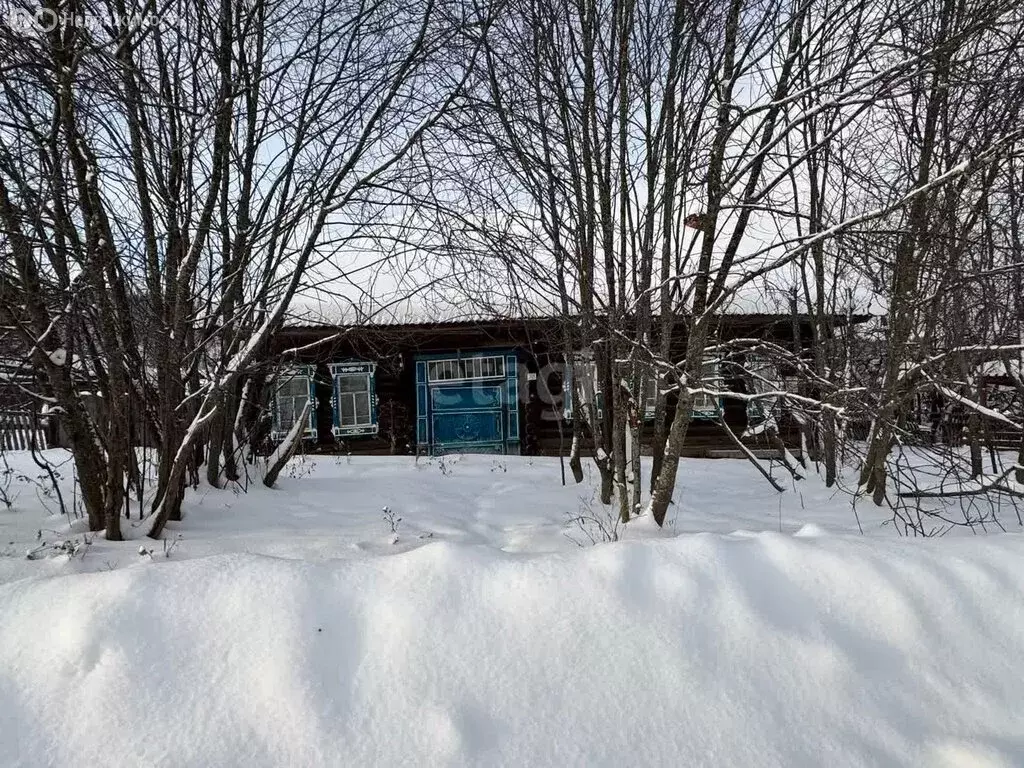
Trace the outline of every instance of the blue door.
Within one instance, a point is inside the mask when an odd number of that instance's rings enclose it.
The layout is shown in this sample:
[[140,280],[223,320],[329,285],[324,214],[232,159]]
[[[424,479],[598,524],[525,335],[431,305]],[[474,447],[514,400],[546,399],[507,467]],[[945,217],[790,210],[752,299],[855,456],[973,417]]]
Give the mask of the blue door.
[[433,455],[455,452],[472,453],[519,454],[519,438],[517,375],[517,359],[513,350],[488,350],[465,353],[422,355],[416,361],[417,401],[417,440],[419,452]]

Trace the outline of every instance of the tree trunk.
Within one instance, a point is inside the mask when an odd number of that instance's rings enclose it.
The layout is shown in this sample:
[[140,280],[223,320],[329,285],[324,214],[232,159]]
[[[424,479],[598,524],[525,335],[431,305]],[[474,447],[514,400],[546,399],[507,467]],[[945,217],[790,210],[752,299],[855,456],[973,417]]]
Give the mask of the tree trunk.
[[822,414],[821,424],[823,455],[822,457],[825,469],[825,481],[826,487],[830,488],[835,485],[837,478],[837,451],[836,447],[837,439],[836,432],[835,413],[829,409],[825,409]]
[[225,414],[222,407],[219,413],[211,422],[207,444],[206,469],[206,476],[208,484],[215,488],[221,488],[221,456],[224,449],[227,427]]
[[580,452],[582,441],[582,427],[580,423],[580,414],[578,411],[574,416],[572,427],[572,440],[570,450],[570,454],[569,465],[574,479],[577,484],[581,483],[584,479],[584,474]]
[[301,443],[304,427],[307,422],[311,403],[307,400],[300,415],[296,420],[291,429],[277,449],[268,460],[268,468],[263,479],[264,486],[273,487],[281,471]]
[[619,517],[622,523],[628,522],[630,518],[629,501],[629,494],[627,490],[626,423],[627,411],[624,394],[617,380],[613,386],[614,397],[606,399],[606,407],[610,399],[614,404],[613,439],[613,458],[615,487],[619,510]]
[[980,418],[976,412],[972,410],[969,415],[967,421],[967,433],[971,466],[971,477],[976,478],[984,474],[983,452],[981,438],[981,431]]
[[614,473],[610,457],[596,462],[598,469],[601,483],[600,488],[600,495],[601,503],[605,505],[611,505],[613,499],[614,483]]
[[674,491],[679,459],[692,416],[692,396],[683,389],[678,400],[673,420],[666,442],[666,448],[661,467],[654,483],[650,505],[652,515],[658,527],[663,526]]
[[629,464],[630,512],[635,515],[639,513],[642,505],[642,487],[641,441],[642,421],[634,417],[628,422],[627,441],[629,452]]

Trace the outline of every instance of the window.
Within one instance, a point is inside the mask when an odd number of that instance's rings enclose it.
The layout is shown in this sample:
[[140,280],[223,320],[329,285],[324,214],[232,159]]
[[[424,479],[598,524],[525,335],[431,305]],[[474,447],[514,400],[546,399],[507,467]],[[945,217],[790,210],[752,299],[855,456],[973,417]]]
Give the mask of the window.
[[578,398],[581,415],[585,422],[589,420],[591,403],[596,407],[596,419],[603,419],[603,398],[597,368],[592,352],[588,349],[570,353],[563,367],[563,419],[572,421],[573,417],[573,404]]
[[[282,439],[292,428],[306,406],[311,401],[313,384],[309,369],[304,367],[287,373],[274,393],[274,424],[272,432],[272,439]],[[309,421],[304,428],[305,433],[313,431],[314,416],[312,406],[308,417]]]
[[[719,396],[702,393],[695,396],[692,403],[691,410],[693,418],[715,418],[723,414]],[[700,387],[715,390],[721,389],[723,383],[719,368],[719,360],[715,358],[705,358],[702,363]]]
[[[565,384],[563,390],[563,412],[565,420],[571,420],[573,416],[572,407],[573,397],[580,396],[581,406],[585,408],[592,398],[597,408],[597,418],[603,418],[603,398],[596,366],[593,362],[584,359],[580,353],[576,353],[565,366]],[[719,397],[706,394],[699,394],[694,397],[692,405],[692,415],[696,418],[716,418],[722,414],[722,406]],[[660,376],[652,374],[646,379],[643,401],[643,418],[650,419],[654,416],[659,387],[665,385]],[[709,358],[703,361],[700,387],[709,389],[720,390],[723,386],[718,358]],[[575,392],[573,388],[573,379],[578,379]],[[586,372],[590,376],[581,376],[581,372]],[[588,415],[585,409],[584,418]]]
[[505,377],[504,359],[501,355],[487,357],[472,357],[466,358],[434,360],[428,362],[428,378],[430,382],[460,381],[476,379],[501,378]]
[[656,375],[648,378],[645,383],[644,414],[644,418],[653,418],[656,410],[657,397],[659,393],[658,386],[659,381]]
[[370,374],[338,374],[336,380],[339,425],[343,428],[371,426],[372,422]]
[[350,437],[372,435],[378,433],[377,414],[376,383],[375,379],[376,363],[363,361],[350,361],[339,363],[333,363],[329,366],[333,379],[333,434],[337,437]]
[[[784,389],[784,384],[774,363],[770,360],[750,353],[746,358],[744,366],[744,373],[746,380],[746,388],[750,394],[761,394]],[[776,396],[748,401],[746,408],[748,424],[760,423],[770,418],[776,410],[779,400]]]

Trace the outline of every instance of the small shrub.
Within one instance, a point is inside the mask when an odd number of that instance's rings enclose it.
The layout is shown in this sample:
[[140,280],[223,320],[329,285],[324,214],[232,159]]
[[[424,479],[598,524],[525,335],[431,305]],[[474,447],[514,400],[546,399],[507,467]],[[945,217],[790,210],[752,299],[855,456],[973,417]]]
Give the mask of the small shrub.
[[575,536],[565,531],[565,536],[579,546],[595,545],[599,543],[618,541],[621,522],[619,515],[612,505],[605,505],[596,501],[596,489],[589,498],[581,496],[579,500],[579,507],[575,514],[567,514],[569,524],[575,527],[581,536]]
[[0,452],[0,459],[2,459],[3,467],[0,471],[0,502],[8,509],[12,508],[17,495],[11,496],[10,492],[10,488],[16,472],[8,465],[5,453]]
[[396,513],[387,506],[382,507],[383,518],[386,524],[390,527],[391,536],[391,543],[394,544],[398,542],[398,527],[402,520]]
[[26,559],[35,560],[62,555],[67,555],[70,560],[78,555],[83,560],[88,549],[93,540],[87,535],[70,539],[59,539],[52,542],[48,542],[42,539],[42,530],[37,532],[38,545],[26,552]]
[[[181,540],[181,534],[178,534],[174,539],[170,540],[166,538],[162,539],[162,554],[165,558],[169,558],[172,552]],[[148,549],[143,545],[139,547],[139,555],[153,558],[156,554],[156,549]]]
[[453,474],[454,468],[462,459],[462,454],[442,454],[431,457],[429,464],[436,465],[443,476],[449,476]]
[[310,457],[303,453],[299,453],[288,462],[286,470],[286,477],[293,479],[300,479],[310,475],[316,470],[316,462]]

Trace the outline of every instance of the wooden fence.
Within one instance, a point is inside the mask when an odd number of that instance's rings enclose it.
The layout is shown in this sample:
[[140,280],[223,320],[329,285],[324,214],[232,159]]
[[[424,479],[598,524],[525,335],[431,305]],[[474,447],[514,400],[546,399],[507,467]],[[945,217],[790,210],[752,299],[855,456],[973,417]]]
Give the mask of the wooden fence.
[[0,412],[0,444],[3,450],[28,450],[34,446],[38,450],[43,450],[49,447],[43,417],[35,417],[29,412],[21,411],[17,412]]

